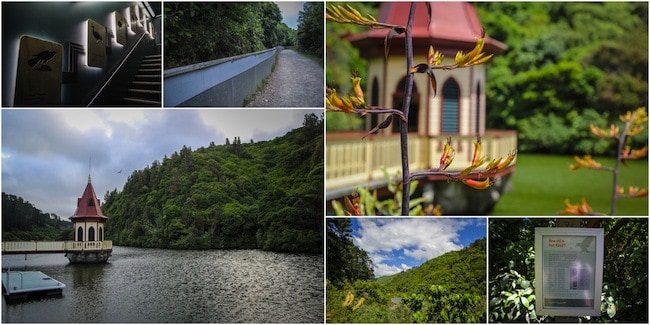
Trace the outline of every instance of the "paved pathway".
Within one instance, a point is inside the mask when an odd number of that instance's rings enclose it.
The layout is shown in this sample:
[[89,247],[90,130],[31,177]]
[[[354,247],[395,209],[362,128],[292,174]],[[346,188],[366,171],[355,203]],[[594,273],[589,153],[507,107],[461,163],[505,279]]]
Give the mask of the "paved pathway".
[[292,50],[287,49],[279,53],[278,61],[270,77],[266,86],[262,91],[258,92],[252,101],[248,105],[248,107],[324,107],[324,68],[306,57]]

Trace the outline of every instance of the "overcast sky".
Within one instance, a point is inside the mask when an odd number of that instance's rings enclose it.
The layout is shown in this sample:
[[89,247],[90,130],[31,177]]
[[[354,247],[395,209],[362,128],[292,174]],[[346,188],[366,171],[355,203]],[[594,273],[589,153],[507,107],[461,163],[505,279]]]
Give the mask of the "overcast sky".
[[282,13],[283,19],[282,21],[288,26],[293,29],[297,29],[298,23],[299,12],[302,11],[305,2],[283,1],[285,2],[276,2],[279,8]]
[[98,198],[103,201],[105,193],[116,188],[121,191],[130,174],[135,170],[141,170],[157,159],[161,163],[165,155],[169,157],[186,145],[195,150],[202,146],[207,147],[211,141],[218,145],[224,144],[226,138],[240,137],[242,142],[270,140],[302,125],[305,114],[314,113],[320,117],[323,110],[293,109],[176,109],[172,110],[76,109],[23,110],[19,109],[2,109],[2,191],[22,197],[44,212],[55,213],[65,219],[75,212],[77,198],[81,196],[87,182],[90,158],[92,182]]
[[486,225],[485,218],[357,218],[352,220],[352,236],[354,244],[367,252],[373,263],[375,277],[379,277],[394,274],[420,265],[429,260],[448,252],[468,247],[474,240],[486,237]]

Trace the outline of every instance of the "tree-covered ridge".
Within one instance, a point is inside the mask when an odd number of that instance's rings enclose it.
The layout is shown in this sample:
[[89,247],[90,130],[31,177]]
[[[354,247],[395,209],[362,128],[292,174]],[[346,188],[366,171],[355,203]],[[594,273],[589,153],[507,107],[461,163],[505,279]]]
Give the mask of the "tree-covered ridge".
[[282,22],[282,13],[275,2],[166,2],[164,6],[165,42],[165,69],[255,52],[281,45],[290,46],[294,44],[297,32]]
[[393,275],[380,278],[376,281],[385,287],[386,291],[399,295],[406,293],[425,291],[432,285],[441,285],[453,292],[460,292],[484,295],[486,291],[486,238],[475,241],[467,247],[457,251],[452,251],[430,260],[418,267]]
[[156,161],[144,169],[133,172],[121,192],[115,190],[106,193],[102,209],[109,218],[107,225],[107,237],[117,245],[182,249],[225,248],[255,248],[278,251],[322,253],[323,199],[323,120],[312,114],[305,116],[303,126],[270,141],[243,143],[239,137],[222,145],[211,144],[194,151],[186,146],[160,162]]
[[46,213],[37,208],[31,203],[18,196],[2,192],[2,241],[46,240],[72,240],[72,223],[66,220],[62,220],[59,216],[53,213]]
[[[609,128],[609,120],[639,107],[648,107],[648,2],[524,2],[484,2],[474,4],[489,36],[507,43],[509,48],[505,53],[497,56],[487,67],[486,90],[488,110],[487,127],[519,130],[519,152],[612,154],[615,149],[610,142],[593,138],[588,131],[590,123],[602,128]],[[644,143],[648,140],[646,134],[637,142]]]
[[[486,238],[477,240],[462,250],[449,252],[426,262],[420,266],[398,274],[377,279],[368,279],[368,275],[372,276],[372,271],[364,273],[367,263],[362,262],[367,255],[362,249],[351,249],[352,241],[345,240],[349,222],[345,219],[328,219],[327,266],[327,322],[360,323],[406,323],[459,322],[464,323],[485,322],[486,300]],[[345,256],[346,252],[352,257],[347,264],[331,256]],[[346,275],[345,281],[340,281],[341,275]]]

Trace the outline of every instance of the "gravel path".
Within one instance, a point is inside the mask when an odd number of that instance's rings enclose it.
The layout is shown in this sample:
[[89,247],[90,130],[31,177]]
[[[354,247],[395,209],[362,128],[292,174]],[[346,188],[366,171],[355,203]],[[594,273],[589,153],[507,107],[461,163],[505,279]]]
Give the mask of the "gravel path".
[[279,53],[278,61],[271,75],[265,88],[257,93],[254,98],[247,107],[324,107],[324,68],[302,55],[292,50],[284,50]]

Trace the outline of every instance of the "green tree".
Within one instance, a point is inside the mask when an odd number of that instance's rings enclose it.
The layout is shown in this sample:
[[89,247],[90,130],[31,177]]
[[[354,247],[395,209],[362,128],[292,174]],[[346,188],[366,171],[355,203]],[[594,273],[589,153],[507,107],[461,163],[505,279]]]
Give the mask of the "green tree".
[[[494,128],[513,128],[519,131],[519,143],[521,152],[544,152],[577,154],[589,152],[596,154],[611,153],[592,149],[603,148],[598,139],[586,139],[573,125],[574,116],[588,115],[599,121],[623,114],[631,107],[647,107],[648,3],[577,3],[573,2],[551,3],[490,2],[474,4],[489,35],[506,43],[509,47],[508,51],[494,60],[487,69],[486,92],[488,109],[487,126]],[[648,140],[646,135],[639,143]]]
[[276,3],[270,2],[231,2],[223,3],[178,2],[164,4],[165,26],[165,69],[259,51],[291,42],[288,31],[283,27],[281,13]]
[[308,2],[303,5],[303,9],[299,14],[297,36],[296,40],[298,48],[302,51],[320,58],[324,57],[323,42],[323,37],[324,25],[323,21],[324,13],[324,6],[322,2]]
[[327,232],[326,236],[327,242],[327,261],[326,278],[333,284],[339,286],[345,283],[351,283],[357,280],[364,280],[371,279],[375,276],[372,267],[372,262],[365,251],[355,246],[352,241],[351,236],[351,223],[350,219],[334,218],[327,218]]
[[132,173],[121,191],[114,190],[106,193],[102,209],[110,218],[107,227],[107,237],[113,240],[116,245],[185,249],[222,248],[259,248],[267,250],[307,253],[322,253],[323,227],[323,119],[311,114],[305,116],[303,126],[272,140],[246,144],[238,137],[224,145],[217,145],[212,141],[209,146],[195,149],[185,146],[160,162],[154,161],[151,166]]

